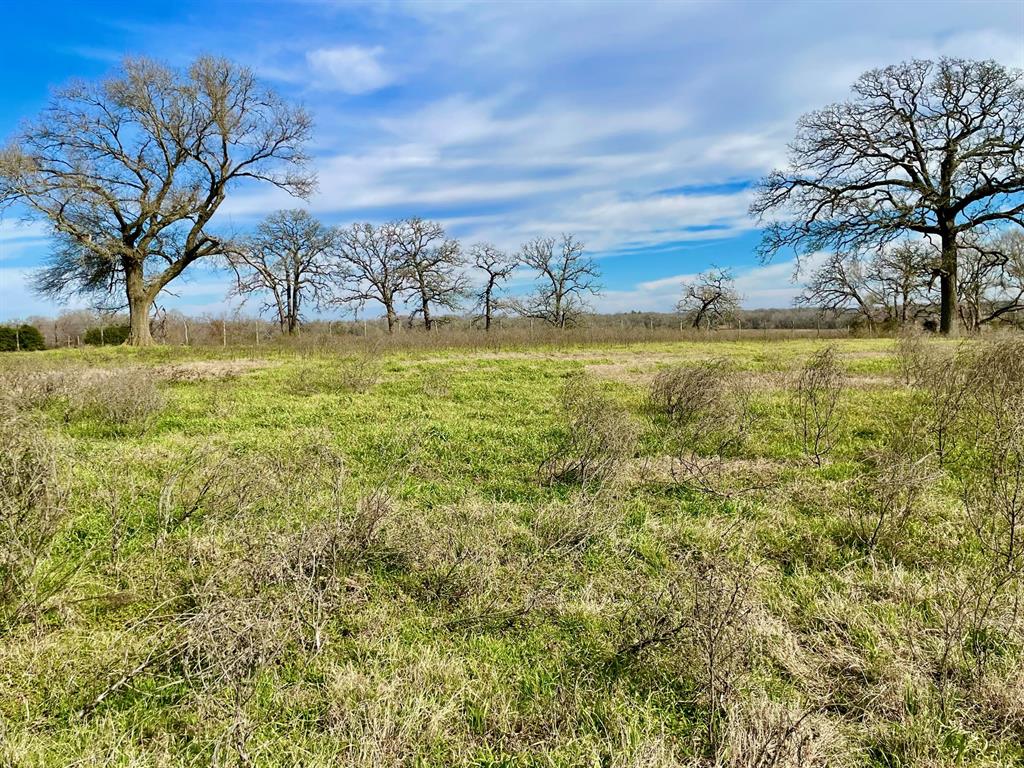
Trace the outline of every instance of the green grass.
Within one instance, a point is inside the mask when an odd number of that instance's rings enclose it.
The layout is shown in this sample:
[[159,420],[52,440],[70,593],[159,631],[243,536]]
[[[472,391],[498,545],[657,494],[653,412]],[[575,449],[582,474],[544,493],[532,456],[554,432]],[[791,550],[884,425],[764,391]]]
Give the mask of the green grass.
[[[7,629],[0,640],[0,765],[630,766],[748,764],[758,728],[805,712],[806,762],[780,765],[1024,765],[1021,635],[1000,631],[982,674],[969,674],[970,658],[945,678],[937,676],[938,641],[955,577],[983,571],[982,555],[966,526],[952,470],[932,488],[902,542],[890,551],[867,553],[851,539],[841,509],[864,452],[881,445],[891,424],[909,412],[913,395],[897,381],[891,340],[834,341],[850,383],[843,396],[841,436],[821,469],[806,460],[792,428],[788,381],[822,342],[808,341],[684,342],[477,352],[450,350],[392,351],[376,364],[377,381],[362,392],[336,385],[349,359],[275,351],[106,349],[11,355],[0,369],[158,367],[256,357],[261,365],[228,377],[158,384],[166,405],[144,429],[124,428],[87,414],[66,417],[57,405],[41,409],[41,428],[59,444],[70,487],[69,514],[36,578],[71,572],[67,586],[43,604],[37,616]],[[664,433],[644,410],[647,381],[660,367],[722,357],[755,380],[757,424],[738,457],[767,478],[766,489],[733,498],[712,497],[651,469],[669,451]],[[628,658],[619,653],[631,631],[649,628],[665,608],[663,597],[695,552],[750,565],[750,609],[739,632],[750,642],[724,710],[710,703],[693,641],[683,639]],[[639,446],[622,478],[598,491],[539,480],[536,469],[564,434],[559,395],[567,376],[582,370],[600,377],[603,389],[640,424]],[[308,627],[283,614],[302,601],[283,571],[303,534],[341,518],[350,541],[359,500],[376,491],[391,499],[370,544],[331,571],[318,648],[310,645]],[[192,632],[202,664],[185,655],[145,665],[146,654],[181,640],[174,632]],[[208,470],[219,490],[186,517],[168,524],[202,483]],[[224,633],[205,635],[187,617],[231,621],[246,605],[252,608]],[[329,489],[336,472],[316,460],[325,449],[345,466],[338,494]],[[231,675],[196,672],[220,662],[233,665]],[[238,659],[262,641],[269,647],[246,664]],[[704,737],[711,718],[720,720],[714,741]],[[196,466],[172,484],[191,456]],[[245,632],[260,618],[275,626]]]

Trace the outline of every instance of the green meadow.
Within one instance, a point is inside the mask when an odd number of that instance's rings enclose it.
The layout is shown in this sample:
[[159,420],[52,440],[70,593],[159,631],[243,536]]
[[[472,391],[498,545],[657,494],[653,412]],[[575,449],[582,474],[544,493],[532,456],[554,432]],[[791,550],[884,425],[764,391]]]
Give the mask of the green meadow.
[[[288,349],[111,348],[11,354],[0,359],[3,460],[0,620],[0,765],[224,766],[1004,766],[1024,764],[1024,617],[1012,482],[1022,457],[991,402],[1014,402],[1015,357],[997,344],[796,339],[556,346],[524,345],[499,351],[371,348],[299,353]],[[814,384],[806,373],[817,360],[826,376]],[[684,405],[660,397],[669,385]]]

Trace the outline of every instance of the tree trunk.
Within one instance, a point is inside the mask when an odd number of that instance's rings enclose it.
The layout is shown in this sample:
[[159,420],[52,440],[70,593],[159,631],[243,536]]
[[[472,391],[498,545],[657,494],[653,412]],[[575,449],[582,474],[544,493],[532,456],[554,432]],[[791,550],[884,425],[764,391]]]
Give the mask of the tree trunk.
[[150,329],[149,318],[153,300],[146,289],[142,264],[137,261],[124,261],[126,293],[129,307],[129,316],[130,332],[126,344],[137,347],[150,346],[154,344]]
[[488,294],[485,298],[484,311],[485,331],[489,331],[491,327],[492,317],[492,313],[490,295]]
[[421,294],[421,305],[424,322],[425,331],[430,331],[432,328],[432,320],[429,305],[429,300],[426,296]]
[[388,334],[393,334],[394,332],[397,321],[397,316],[392,305],[386,305],[386,313],[388,329]]
[[957,307],[957,298],[958,256],[955,236],[951,234],[943,234],[941,246],[940,283],[940,320],[939,327],[940,333],[953,337],[959,335],[959,321]]

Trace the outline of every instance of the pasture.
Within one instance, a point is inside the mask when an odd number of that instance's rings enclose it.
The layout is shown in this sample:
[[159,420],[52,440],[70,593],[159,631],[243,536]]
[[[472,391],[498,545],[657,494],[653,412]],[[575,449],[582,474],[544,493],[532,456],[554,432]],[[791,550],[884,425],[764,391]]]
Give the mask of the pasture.
[[120,348],[11,354],[0,360],[3,461],[0,624],[0,765],[483,766],[1004,766],[1024,763],[1024,666],[1019,506],[1022,448],[1019,341],[973,342],[748,338],[744,340],[513,346],[500,350],[351,348],[332,350]]

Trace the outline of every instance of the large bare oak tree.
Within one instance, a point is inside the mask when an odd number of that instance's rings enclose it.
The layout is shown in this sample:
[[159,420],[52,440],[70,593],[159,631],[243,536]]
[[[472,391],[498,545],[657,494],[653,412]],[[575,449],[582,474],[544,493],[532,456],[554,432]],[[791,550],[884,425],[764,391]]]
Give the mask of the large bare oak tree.
[[267,297],[260,310],[275,314],[282,333],[293,334],[298,330],[302,317],[302,310],[308,300],[321,307],[330,298],[332,287],[332,259],[338,238],[337,233],[303,209],[276,211],[259,224],[252,236],[246,238],[227,254],[227,260],[236,277],[235,294],[245,297],[255,295]]
[[766,224],[761,253],[766,258],[791,247],[800,255],[825,250],[845,252],[877,248],[901,237],[914,234],[935,239],[941,254],[936,268],[940,284],[940,331],[954,335],[958,330],[957,298],[960,245],[965,237],[1005,225],[1024,226],[1024,75],[995,62],[944,58],[938,61],[913,61],[867,72],[854,83],[852,99],[805,115],[799,121],[788,168],[774,171],[762,181],[751,210]]
[[50,223],[57,242],[50,262],[38,275],[37,288],[46,295],[90,294],[108,304],[115,302],[129,309],[132,345],[152,344],[148,316],[159,293],[196,261],[226,253],[225,238],[211,230],[212,219],[231,188],[242,181],[265,182],[304,197],[312,190],[314,178],[307,170],[303,147],[311,132],[310,116],[259,84],[250,70],[222,59],[202,56],[183,73],[148,59],[125,59],[120,71],[105,81],[76,83],[57,92],[48,107],[0,155],[0,203],[21,203],[29,213]]

